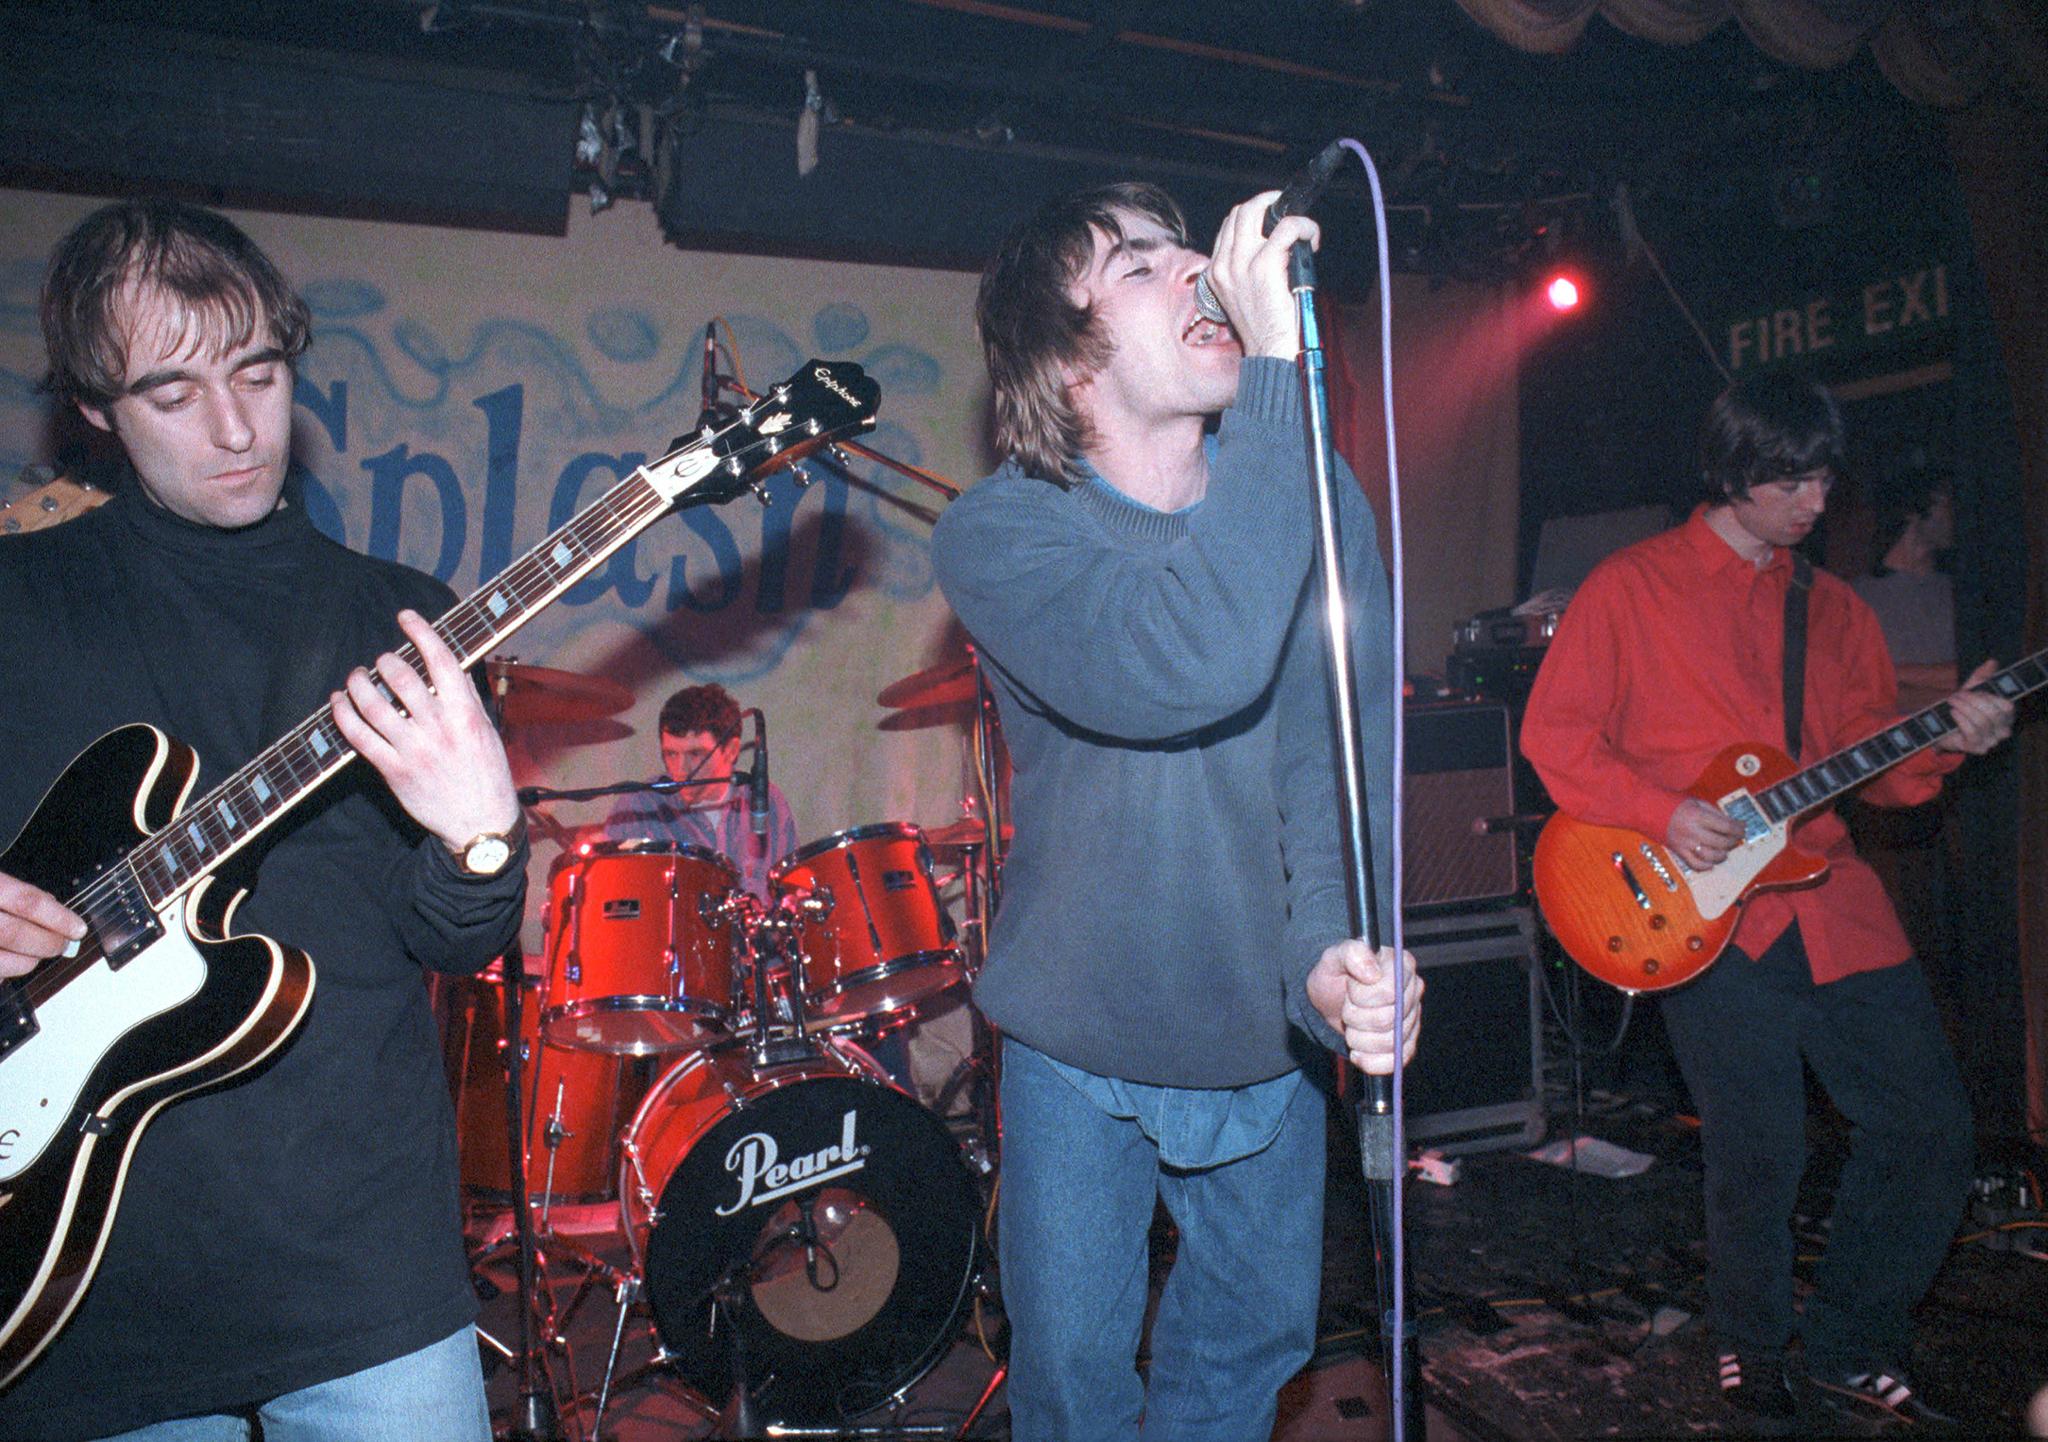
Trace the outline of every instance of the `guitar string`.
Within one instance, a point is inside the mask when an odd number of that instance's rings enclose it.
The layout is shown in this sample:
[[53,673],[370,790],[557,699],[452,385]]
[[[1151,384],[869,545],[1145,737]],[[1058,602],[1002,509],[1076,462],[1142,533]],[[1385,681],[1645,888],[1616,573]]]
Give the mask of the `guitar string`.
[[[518,628],[679,500],[733,460],[766,447],[772,460],[791,462],[826,442],[824,434],[785,446],[775,436],[757,436],[725,453],[712,467],[674,497],[664,497],[649,478],[650,470],[715,447],[717,442],[757,422],[764,404],[635,472],[500,573],[504,585],[482,588],[452,608],[435,626],[438,635],[444,626],[464,669],[475,663],[477,643],[491,644]],[[298,755],[333,717],[330,707],[310,716],[199,799],[196,804],[132,848],[68,902],[73,910],[98,907],[120,891],[125,876],[150,904],[145,881],[135,866],[173,848],[171,839],[181,822],[200,831],[199,845],[230,847],[218,857],[200,860],[200,869],[212,870],[255,831],[220,831],[212,819],[230,791],[267,774],[278,761],[291,768],[293,790],[273,811],[280,815],[358,754],[334,733],[326,743],[339,752],[333,762],[317,763],[311,780],[300,780]],[[75,957],[60,957],[17,982],[32,1005],[46,1000],[101,959],[101,952],[88,948]],[[544,582],[539,597],[516,608],[520,619],[493,638],[494,625],[481,617],[486,595],[509,589],[517,595],[533,580]],[[552,548],[574,541],[590,562],[570,575],[549,560]],[[600,520],[617,530],[592,548],[578,532]],[[407,642],[393,654],[419,673],[417,649]],[[780,405],[787,391],[769,398]]]
[[[1888,769],[1959,729],[1946,698],[1824,758],[1764,790],[1763,796],[1777,798],[1785,807],[1773,820],[1780,823],[1844,794],[1882,770]],[[2048,649],[2025,657],[1974,687],[2015,700],[2048,683]],[[1878,762],[1868,769],[1856,769],[1868,753],[1875,753]],[[1824,789],[1809,795],[1804,788],[1815,778]],[[1828,770],[1852,772],[1844,780],[1832,780]],[[2016,688],[2008,692],[1998,684],[2011,679]],[[1904,744],[1894,738],[1899,731],[1908,737]]]
[[[500,575],[508,584],[474,593],[436,624],[437,634],[445,626],[457,652],[470,651],[463,668],[474,663],[477,643],[508,635],[668,509],[684,492],[666,498],[649,480],[649,470],[715,446],[734,431],[757,426],[763,410],[786,402],[790,387],[783,386],[724,426],[636,471],[587,510],[549,535]],[[315,763],[310,781],[299,777],[297,755],[331,718],[331,710],[306,718],[290,733],[201,798],[198,803],[139,844],[75,897],[73,906],[90,906],[107,899],[126,876],[152,907],[143,876],[135,870],[137,857],[151,862],[160,851],[175,861],[174,828],[180,821],[197,830],[195,846],[228,846],[220,857],[199,860],[197,871],[211,870],[255,831],[221,831],[213,820],[233,789],[270,774],[273,760],[287,763],[296,790],[273,809],[279,815],[356,755],[337,734],[323,733],[323,742],[338,753],[331,762]],[[788,464],[829,441],[821,425],[818,434],[784,445],[778,436],[759,435],[729,450],[685,489],[695,489],[719,469],[755,450],[768,449],[771,459]],[[44,968],[20,983],[31,1003],[43,1000],[97,962],[101,954],[94,949]],[[487,595],[510,589],[517,595],[535,579],[543,583],[539,596],[518,608],[522,615],[511,627],[496,627],[481,618]],[[548,560],[553,549],[572,541],[585,552],[589,566],[564,568]],[[598,520],[617,529],[591,546],[577,532],[598,527]],[[407,644],[396,653],[418,673],[416,649]],[[736,480],[760,468],[751,466],[734,472]],[[463,629],[478,621],[482,628],[463,636]],[[166,901],[178,891],[175,884],[165,892]],[[158,867],[173,880],[174,867]],[[856,407],[851,420],[862,419]]]
[[[129,882],[148,900],[148,884],[137,865],[153,865],[169,878],[178,870],[216,867],[251,831],[223,827],[213,818],[230,791],[251,792],[254,780],[284,771],[290,778],[290,792],[272,791],[281,798],[275,815],[294,804],[355,756],[355,750],[329,728],[333,718],[329,707],[301,720],[291,732],[199,799],[197,803],[137,845],[114,866],[83,888],[71,902],[72,909],[95,908],[111,899]],[[619,496],[645,477],[639,470],[563,531],[593,520],[622,528],[615,544],[622,545],[633,525],[650,523],[668,504],[654,491],[651,500]],[[35,973],[28,984],[31,1002],[45,1000],[50,990],[44,980],[63,986],[99,958],[82,954],[64,964]],[[444,620],[459,656],[489,634],[489,626],[475,627],[481,616],[457,614],[471,609],[466,601]],[[221,855],[200,858],[197,867],[181,868],[176,864],[173,839],[180,824],[198,832],[194,845]],[[531,555],[512,567],[528,573],[490,590],[523,589],[545,565],[528,566]],[[331,761],[314,760],[310,777],[304,773],[306,753],[314,750],[312,739],[316,732],[323,735],[322,745],[335,753]],[[417,649],[407,642],[394,654],[418,672]],[[609,537],[593,551],[585,575],[605,558]],[[617,499],[639,500],[639,505],[622,509],[611,504]],[[523,609],[525,619],[547,602],[538,600]],[[170,865],[158,860],[160,852],[172,855]],[[167,898],[178,890],[175,884],[166,891]]]

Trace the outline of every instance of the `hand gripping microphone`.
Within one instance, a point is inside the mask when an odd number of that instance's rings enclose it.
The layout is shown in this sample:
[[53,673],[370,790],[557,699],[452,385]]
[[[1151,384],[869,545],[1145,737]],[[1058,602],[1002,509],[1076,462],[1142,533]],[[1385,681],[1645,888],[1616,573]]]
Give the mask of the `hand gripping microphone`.
[[[1261,233],[1269,235],[1281,218],[1306,212],[1312,207],[1341,165],[1345,152],[1341,141],[1333,141],[1290,179],[1266,210]],[[1216,296],[1205,271],[1197,277],[1195,284],[1195,307],[1204,318],[1216,324],[1228,324],[1227,314]]]

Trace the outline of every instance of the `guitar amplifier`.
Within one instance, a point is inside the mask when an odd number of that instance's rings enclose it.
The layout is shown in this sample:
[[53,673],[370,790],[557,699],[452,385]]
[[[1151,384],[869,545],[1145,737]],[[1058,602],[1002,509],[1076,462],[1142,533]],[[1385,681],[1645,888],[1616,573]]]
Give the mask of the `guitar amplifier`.
[[1404,945],[1414,954],[1426,985],[1424,1024],[1415,1057],[1403,1075],[1408,1138],[1448,1154],[1535,1146],[1543,1136],[1541,1008],[1530,910],[1520,907],[1404,918]]
[[1475,826],[1516,813],[1507,706],[1493,702],[1411,705],[1406,712],[1406,783],[1403,839],[1405,851],[1403,904],[1406,908],[1459,906],[1510,900],[1518,893],[1516,842],[1513,831],[1479,832]]

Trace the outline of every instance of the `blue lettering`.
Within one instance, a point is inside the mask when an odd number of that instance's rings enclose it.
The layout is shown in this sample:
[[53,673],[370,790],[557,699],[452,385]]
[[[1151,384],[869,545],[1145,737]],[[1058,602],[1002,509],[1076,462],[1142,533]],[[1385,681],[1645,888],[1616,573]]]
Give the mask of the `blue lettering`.
[[472,404],[484,412],[487,425],[486,465],[479,575],[480,584],[496,576],[512,560],[512,543],[517,495],[517,470],[523,413],[523,385],[516,383],[473,400]]
[[347,427],[348,393],[346,380],[335,380],[324,397],[313,384],[302,377],[294,377],[294,402],[309,411],[324,427],[335,451],[347,450]]
[[769,479],[767,493],[770,502],[761,508],[762,534],[755,608],[760,615],[777,615],[784,609],[790,540],[797,505],[803,494],[784,471]]
[[814,488],[822,491],[823,512],[818,527],[810,602],[814,609],[833,610],[850,592],[856,579],[857,566],[842,563],[850,495],[844,474],[836,465],[813,463],[810,468],[812,475],[819,478]]
[[372,474],[372,517],[367,549],[370,555],[389,560],[399,559],[399,540],[403,494],[406,481],[414,475],[425,476],[434,486],[442,511],[441,547],[431,574],[445,583],[452,580],[466,544],[466,511],[461,486],[450,463],[431,451],[412,455],[403,442],[389,451],[361,462],[362,468]]
[[[613,554],[607,565],[576,583],[561,598],[566,605],[586,605],[601,598],[609,589],[617,591],[621,604],[633,609],[645,604],[653,592],[656,577],[640,577],[635,564],[637,541],[630,541]],[[631,452],[615,456],[589,451],[575,458],[565,467],[557,481],[550,510],[549,531],[555,530],[573,518],[581,507],[581,493],[589,477],[600,470],[622,479],[641,467],[647,459],[643,453]]]
[[680,549],[670,564],[667,610],[687,609],[694,612],[707,613],[724,609],[737,599],[743,583],[744,563],[732,532],[718,512],[711,508],[699,506],[681,512],[685,525],[705,542],[711,551],[718,585],[710,597],[701,600],[689,587],[686,558]]

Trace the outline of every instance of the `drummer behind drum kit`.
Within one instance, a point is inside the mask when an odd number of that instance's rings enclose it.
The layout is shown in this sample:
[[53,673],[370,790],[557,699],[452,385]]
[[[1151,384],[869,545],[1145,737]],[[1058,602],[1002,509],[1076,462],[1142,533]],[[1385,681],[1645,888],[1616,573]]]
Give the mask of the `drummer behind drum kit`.
[[[576,1260],[584,1277],[569,1313],[600,1280],[614,1287],[620,1306],[591,1433],[600,1431],[630,1312],[649,1312],[659,1345],[643,1376],[680,1378],[730,1435],[753,1435],[761,1425],[835,1429],[905,1393],[948,1349],[989,1266],[981,1240],[984,1178],[995,1148],[991,1043],[983,1026],[955,1078],[976,1082],[963,1138],[886,1073],[863,1046],[920,1018],[971,976],[993,877],[981,819],[934,832],[938,847],[966,860],[968,946],[941,900],[932,839],[910,823],[858,826],[802,847],[771,869],[766,901],[745,893],[733,864],[711,850],[636,842],[583,842],[566,850],[549,875],[539,967],[522,978],[519,1059],[528,1204],[540,1210],[540,1256]],[[481,976],[443,982],[441,1007],[466,1190],[481,1203],[514,1202],[501,966]],[[568,673],[495,661],[489,670],[506,724],[603,717],[631,703],[625,688]],[[615,1203],[628,1261],[623,1271],[550,1228],[550,1208]],[[521,1299],[540,1315],[543,1340],[561,1351],[567,1319],[542,1296]],[[883,704],[926,706],[930,678],[948,665],[885,690]],[[994,746],[987,717],[974,728],[978,758]]]

